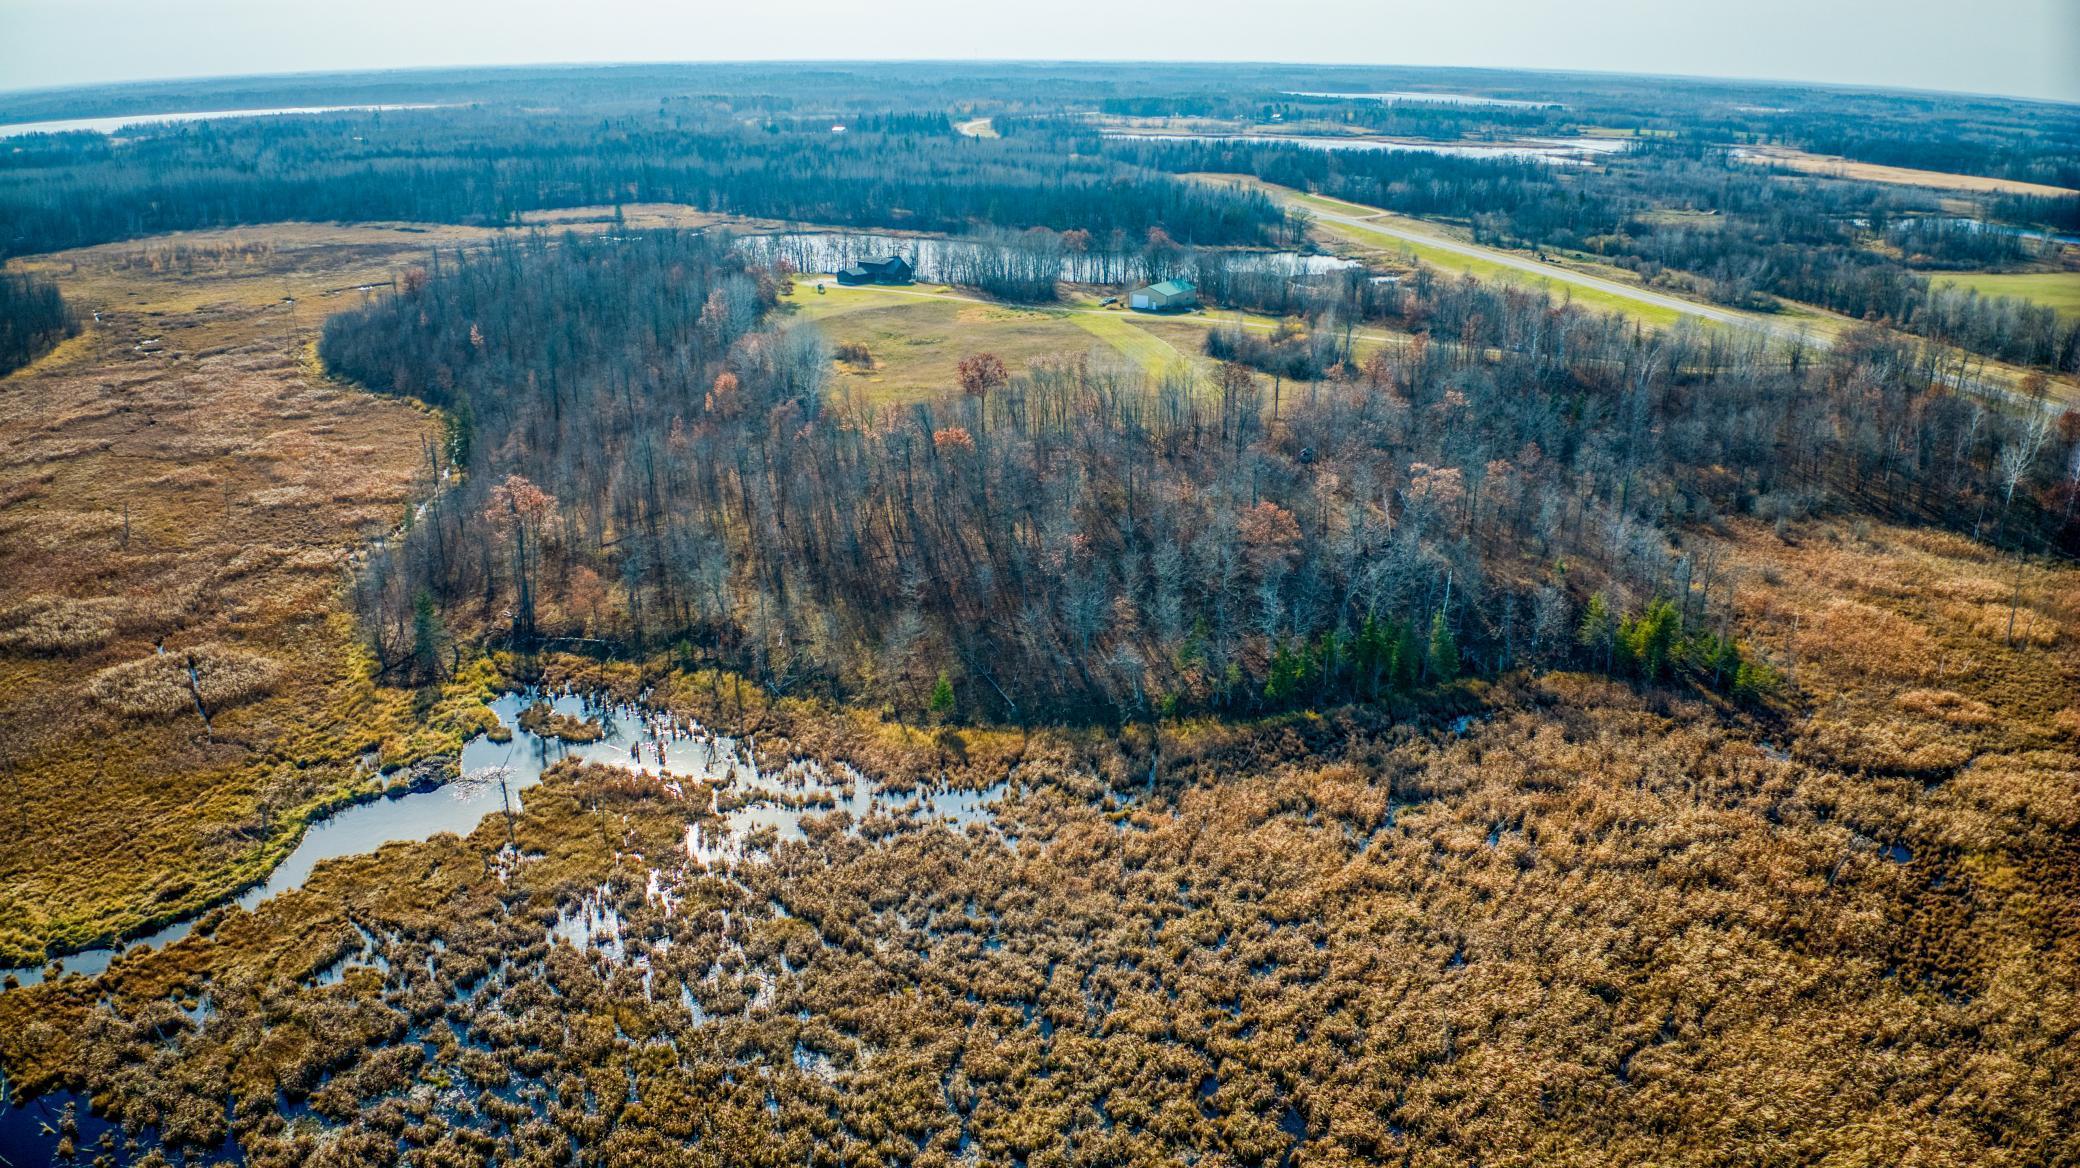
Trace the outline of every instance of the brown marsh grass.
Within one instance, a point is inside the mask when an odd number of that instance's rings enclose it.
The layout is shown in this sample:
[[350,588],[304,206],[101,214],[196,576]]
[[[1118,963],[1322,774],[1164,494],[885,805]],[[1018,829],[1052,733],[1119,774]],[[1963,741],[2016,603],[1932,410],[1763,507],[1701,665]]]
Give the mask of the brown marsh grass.
[[[409,1145],[431,1162],[528,1162],[531,1150],[572,1148],[614,1164],[742,1163],[1323,1164],[1895,1163],[2022,1166],[2071,1161],[2080,1067],[2080,789],[2072,637],[2045,648],[2000,642],[1949,613],[1947,596],[2013,566],[1896,529],[1849,541],[1816,524],[1788,542],[1742,527],[1742,623],[1795,679],[1781,706],[1758,712],[1576,673],[1504,680],[1464,731],[1364,710],[1102,732],[911,728],[751,690],[732,678],[554,656],[538,663],[542,682],[637,694],[751,738],[768,768],[799,758],[851,761],[896,785],[1010,786],[992,831],[811,816],[801,842],[766,839],[742,863],[702,871],[681,850],[689,823],[716,827],[706,787],[679,796],[622,770],[563,768],[529,793],[508,853],[504,823],[322,865],[302,891],[215,918],[198,938],[119,961],[109,976],[0,994],[0,1056],[33,1087],[54,1076],[129,1120],[163,1123],[230,1094],[309,1103],[322,1127],[283,1125],[267,1104],[230,1117],[253,1165],[341,1162]],[[548,939],[548,925],[600,888],[620,914],[627,959]],[[553,1100],[540,1116],[489,1096],[457,1113],[413,1104],[455,1086],[544,1085]],[[2024,590],[2068,623],[2074,570],[2026,567]],[[1846,602],[1910,638],[1808,637]],[[316,975],[361,948],[365,930],[389,965]],[[214,1014],[196,1025],[164,1008],[208,993]],[[224,1129],[220,1105],[190,1130],[203,1143]],[[671,905],[648,893],[653,869],[679,892]]]
[[[435,424],[422,410],[331,384],[315,375],[306,354],[335,282],[374,280],[428,242],[414,233],[288,226],[207,244],[184,240],[116,245],[30,261],[53,275],[91,323],[83,336],[0,386],[0,750],[0,963],[33,961],[46,945],[76,946],[183,911],[264,870],[292,836],[298,814],[355,788],[357,755],[371,747],[407,750],[409,697],[370,686],[338,601],[342,565],[366,536],[396,523],[414,490],[422,441]],[[192,658],[213,726],[206,734],[185,670]]]

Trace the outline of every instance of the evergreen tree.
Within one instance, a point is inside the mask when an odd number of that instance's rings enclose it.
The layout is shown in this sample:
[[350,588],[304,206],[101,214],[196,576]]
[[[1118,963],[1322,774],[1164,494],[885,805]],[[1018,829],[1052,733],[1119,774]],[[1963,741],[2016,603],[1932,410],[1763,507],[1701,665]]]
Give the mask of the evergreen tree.
[[412,659],[415,672],[420,679],[428,681],[438,680],[440,671],[439,656],[440,644],[444,637],[432,594],[421,588],[414,598]]
[[1281,640],[1274,650],[1263,695],[1274,707],[1284,707],[1298,694],[1303,677],[1309,671],[1305,654],[1294,650]]
[[1670,665],[1678,642],[1680,619],[1673,603],[1665,599],[1656,599],[1638,618],[1630,618],[1622,623],[1618,641],[1627,663],[1644,679],[1651,682],[1659,680]]
[[1426,658],[1427,679],[1433,684],[1445,684],[1458,679],[1461,667],[1460,655],[1456,640],[1447,625],[1443,611],[1439,610],[1433,617],[1429,635]]
[[1613,646],[1616,640],[1617,626],[1609,605],[1603,593],[1599,591],[1591,595],[1577,630],[1577,643],[1589,654],[1592,664],[1606,672],[1611,671]]

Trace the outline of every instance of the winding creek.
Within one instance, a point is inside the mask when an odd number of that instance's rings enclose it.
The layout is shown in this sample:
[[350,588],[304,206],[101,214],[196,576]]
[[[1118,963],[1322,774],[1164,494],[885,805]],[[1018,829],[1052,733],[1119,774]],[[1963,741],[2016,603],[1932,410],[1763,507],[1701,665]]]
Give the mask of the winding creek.
[[[769,829],[778,841],[804,839],[803,817],[843,810],[857,822],[877,812],[916,822],[949,821],[961,826],[986,821],[1005,785],[982,791],[889,792],[847,766],[834,773],[801,761],[772,772],[760,771],[743,742],[641,707],[604,702],[586,695],[514,691],[490,704],[511,740],[502,742],[482,734],[465,743],[459,761],[460,778],[445,785],[401,791],[348,806],[309,825],[294,851],[264,881],[245,890],[231,903],[250,911],[278,894],[302,887],[320,861],[373,852],[387,843],[421,841],[440,833],[467,834],[510,801],[515,813],[522,808],[521,792],[539,782],[544,772],[566,758],[627,768],[659,776],[660,781],[719,781],[717,810],[727,829],[687,828],[686,854],[690,863],[730,865],[746,856],[746,839]],[[121,954],[144,948],[162,948],[187,936],[208,909],[127,942],[68,954],[48,965],[0,970],[0,984],[35,985],[54,970],[59,976],[100,974]],[[604,735],[590,743],[573,743],[533,733],[520,725],[520,714],[537,700],[548,700],[557,714],[598,721]]]

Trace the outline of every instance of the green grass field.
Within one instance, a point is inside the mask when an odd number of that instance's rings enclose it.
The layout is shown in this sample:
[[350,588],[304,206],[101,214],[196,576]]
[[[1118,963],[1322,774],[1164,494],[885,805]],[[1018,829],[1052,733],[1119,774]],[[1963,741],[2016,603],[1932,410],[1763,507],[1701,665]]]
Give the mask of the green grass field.
[[2008,274],[1980,273],[1946,274],[1932,277],[1938,286],[1958,286],[1976,289],[1981,295],[2013,297],[2051,308],[2066,318],[2080,318],[2080,272],[2043,272]]
[[1084,353],[1102,345],[1154,376],[1189,357],[1168,341],[1151,334],[1125,315],[1070,308],[1022,308],[979,301],[931,284],[900,288],[839,286],[827,281],[824,293],[814,291],[815,279],[802,278],[782,303],[792,306],[795,319],[815,322],[834,345],[863,344],[874,361],[870,367],[839,362],[834,390],[872,403],[926,401],[955,391],[959,360],[978,352],[996,353],[1014,372],[1046,357]]
[[[1085,296],[1044,308],[1023,308],[980,300],[967,293],[937,285],[842,287],[824,277],[825,292],[815,292],[818,277],[800,277],[781,303],[794,319],[817,324],[834,345],[863,344],[873,360],[870,366],[837,361],[833,393],[872,405],[930,400],[954,392],[959,360],[976,352],[994,352],[1015,372],[1043,358],[1088,353],[1114,354],[1155,378],[1182,364],[1206,378],[1215,362],[1204,354],[1205,335],[1213,328],[1234,325],[1267,334],[1280,323],[1268,315],[1225,309],[1180,315],[1153,316],[1099,308],[1097,299]],[[1382,346],[1406,339],[1378,329],[1363,329],[1354,338],[1355,357],[1360,362]]]

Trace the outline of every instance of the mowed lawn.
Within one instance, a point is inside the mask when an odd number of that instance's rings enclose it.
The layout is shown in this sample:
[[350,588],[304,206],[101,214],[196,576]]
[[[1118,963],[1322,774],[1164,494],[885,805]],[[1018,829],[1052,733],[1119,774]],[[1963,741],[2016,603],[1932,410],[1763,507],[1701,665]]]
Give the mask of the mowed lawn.
[[2066,318],[2080,318],[2080,272],[2041,272],[2008,274],[1982,273],[1944,274],[1932,278],[1938,286],[1958,286],[1975,289],[1982,295],[2014,297],[2053,309]]
[[[1159,376],[1176,365],[1189,361],[1188,357],[1170,342],[1141,327],[1135,320],[1123,314],[1080,312],[1071,315],[1071,319],[1083,330],[1104,342],[1138,365],[1151,376]],[[1202,338],[1205,328],[1198,325],[1197,331]]]

